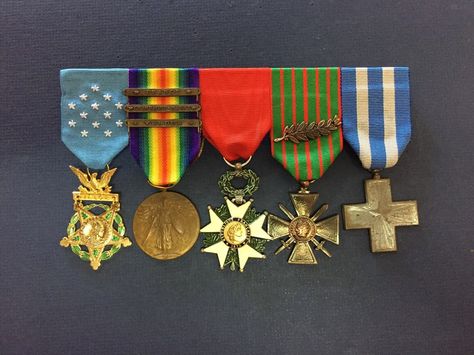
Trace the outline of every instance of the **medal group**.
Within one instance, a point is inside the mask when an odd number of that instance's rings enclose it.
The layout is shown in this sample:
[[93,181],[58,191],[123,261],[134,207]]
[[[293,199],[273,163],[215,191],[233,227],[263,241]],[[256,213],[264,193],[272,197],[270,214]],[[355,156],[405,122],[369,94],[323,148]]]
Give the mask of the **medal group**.
[[[134,242],[148,255],[159,260],[175,259],[190,251],[202,232],[202,253],[216,254],[220,268],[243,271],[250,258],[264,259],[266,244],[278,238],[275,255],[289,249],[288,264],[317,264],[319,255],[331,257],[330,244],[339,245],[339,216],[326,216],[328,204],[318,204],[318,194],[310,190],[312,183],[321,177],[341,152],[345,140],[358,155],[363,166],[373,177],[365,181],[366,202],[342,206],[345,229],[369,229],[372,253],[397,251],[396,226],[418,225],[417,201],[392,201],[390,179],[381,177],[382,170],[395,165],[411,138],[409,72],[405,67],[321,67],[317,68],[226,68],[88,69],[66,69],[61,71],[61,139],[85,166],[84,170],[70,167],[81,183],[77,191],[73,192],[74,212],[60,245],[69,248],[95,270],[120,250],[131,245],[121,216],[119,195],[112,192],[110,182],[117,169],[108,167],[111,160],[128,145],[133,157],[145,173],[144,181],[157,188],[157,192],[148,197],[138,206],[133,221]],[[209,222],[201,227],[198,212],[190,200],[174,189],[191,163],[200,157],[205,137],[223,156],[223,168],[228,167],[217,182],[223,196],[222,206],[208,206]],[[300,189],[290,194],[291,205],[278,204],[284,218],[254,209],[252,196],[258,188],[260,179],[250,168],[252,155],[269,132],[271,143],[271,154],[299,183]]]

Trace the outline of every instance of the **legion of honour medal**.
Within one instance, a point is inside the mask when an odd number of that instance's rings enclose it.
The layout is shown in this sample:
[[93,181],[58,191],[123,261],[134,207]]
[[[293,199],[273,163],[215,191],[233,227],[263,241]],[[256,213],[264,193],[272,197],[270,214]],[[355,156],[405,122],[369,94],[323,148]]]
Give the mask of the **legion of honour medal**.
[[273,121],[271,132],[272,156],[302,185],[298,192],[290,194],[292,204],[296,213],[294,213],[283,204],[278,204],[286,219],[271,214],[268,217],[267,231],[274,239],[283,238],[281,246],[276,250],[275,255],[286,249],[291,249],[288,264],[318,264],[314,251],[319,251],[331,258],[326,242],[339,245],[339,216],[337,215],[324,219],[319,219],[328,209],[328,205],[324,204],[315,210],[318,194],[308,190],[311,183],[320,178],[342,150],[343,142],[341,127],[340,68],[273,68],[272,73],[272,107]]
[[366,228],[370,229],[371,248],[372,252],[388,252],[397,250],[395,227],[418,225],[418,214],[416,201],[392,201],[390,179],[381,177],[380,170],[394,166],[410,140],[411,132],[409,86],[409,75],[408,68],[400,67],[381,67],[361,68],[342,68],[342,94],[345,138],[358,155],[364,168],[372,172],[373,178],[365,181],[366,202],[357,204],[345,205],[343,210],[346,229],[355,229]]
[[[231,269],[243,271],[249,258],[265,259],[264,246],[271,238],[263,228],[266,217],[266,213],[258,213],[252,206],[253,201],[250,197],[258,188],[260,178],[251,170],[245,168],[263,138],[269,129],[269,78],[267,69],[202,69],[200,73],[203,110],[202,114],[204,134],[207,139],[222,155],[226,163],[234,169],[223,174],[218,183],[226,203],[217,208],[208,207],[210,222],[200,230],[204,236],[202,252],[216,254],[222,270],[227,264]],[[231,183],[236,177],[246,181],[243,187],[237,188]],[[242,162],[232,163],[237,160],[245,160]]]
[[[120,208],[119,195],[112,192],[110,181],[117,168],[109,169],[108,163],[128,144],[128,133],[123,124],[124,114],[121,105],[125,98],[117,88],[117,84],[123,77],[124,73],[120,70],[103,70],[70,69],[61,71],[61,136],[65,146],[86,165],[86,170],[70,167],[81,183],[77,191],[73,192],[74,213],[67,228],[67,236],[60,241],[61,246],[68,247],[83,260],[88,262],[95,271],[101,266],[102,261],[109,259],[123,247],[131,245],[130,240],[125,236],[125,228],[119,212]],[[102,173],[92,172],[88,169],[105,169]]]

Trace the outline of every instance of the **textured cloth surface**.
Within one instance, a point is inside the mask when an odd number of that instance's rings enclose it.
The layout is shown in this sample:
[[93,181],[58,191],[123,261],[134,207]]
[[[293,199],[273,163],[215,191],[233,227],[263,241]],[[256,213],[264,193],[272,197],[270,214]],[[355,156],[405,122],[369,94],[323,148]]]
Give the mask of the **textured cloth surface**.
[[341,120],[340,81],[340,68],[272,68],[272,113],[273,117],[271,134],[272,154],[297,181],[309,181],[320,178],[342,150],[343,144],[342,129],[338,129],[325,136],[296,144],[290,141],[274,142],[273,138],[282,137],[286,126],[303,122],[309,123],[314,122],[318,123],[322,120],[332,119],[336,116]]
[[[151,184],[158,186],[174,185],[180,180],[187,168],[198,156],[201,146],[201,134],[197,128],[165,127],[167,128],[130,128],[130,148],[132,155],[142,168]],[[129,76],[129,88],[174,88],[199,87],[199,75],[197,69],[172,68],[152,68],[148,69],[130,69]],[[197,98],[193,96],[184,96],[180,97],[129,97],[129,104],[148,104],[152,105],[165,104],[175,105],[180,104],[192,104],[197,103]],[[129,119],[166,119],[197,118],[197,113],[189,112],[181,113],[129,113]]]
[[271,116],[270,89],[271,85],[270,78],[271,73],[270,68],[209,68],[200,70],[202,115],[204,134],[207,140],[229,161],[240,159],[245,160],[253,155],[270,128]]
[[[474,93],[473,1],[461,0],[340,1],[284,0],[136,1],[6,0],[0,1],[0,76],[4,85],[0,101],[0,241],[0,353],[5,354],[456,354],[469,354],[474,347],[473,224],[474,166],[472,162],[474,127]],[[317,267],[287,265],[288,250],[274,257],[277,242],[268,243],[265,260],[249,263],[243,273],[218,270],[215,258],[202,256],[200,240],[183,258],[163,263],[146,256],[135,243],[126,248],[95,272],[75,255],[58,244],[74,211],[71,193],[79,182],[66,166],[82,164],[60,141],[59,68],[202,67],[318,67],[333,66],[410,66],[412,139],[396,166],[383,172],[392,181],[393,200],[418,199],[420,227],[397,228],[398,253],[371,255],[367,230],[341,231],[340,246],[329,247],[332,259],[319,254]],[[312,188],[320,194],[317,204],[329,203],[328,216],[339,212],[343,203],[364,202],[363,180],[370,176],[348,146]],[[224,202],[216,182],[225,168],[220,154],[207,142],[202,155],[187,171],[176,189],[194,201],[203,222],[208,218],[207,205],[218,206]],[[250,165],[260,177],[260,186],[254,195],[256,210],[279,214],[278,201],[290,207],[288,192],[298,189],[296,181],[271,155],[269,139],[264,138]],[[113,190],[120,193],[120,210],[133,243],[132,221],[138,204],[157,190],[146,183],[142,170],[126,148],[112,162],[118,169],[112,180]]]
[[393,167],[397,163],[400,156],[404,150],[411,137],[410,107],[409,84],[409,70],[405,67],[374,67],[370,68],[361,67],[357,68],[342,68],[342,90],[344,138],[353,148],[366,169],[381,169]]
[[127,86],[128,78],[128,69],[65,69],[60,72],[61,90],[61,138],[65,145],[88,167],[94,169],[103,169],[128,143],[128,133],[125,123],[125,113],[119,104],[126,104],[126,99],[122,93],[123,88]]

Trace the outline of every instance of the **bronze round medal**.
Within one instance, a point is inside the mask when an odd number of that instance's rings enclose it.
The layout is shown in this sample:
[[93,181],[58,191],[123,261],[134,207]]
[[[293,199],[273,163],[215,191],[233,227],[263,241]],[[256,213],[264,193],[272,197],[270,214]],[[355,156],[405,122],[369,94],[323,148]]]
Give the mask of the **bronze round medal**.
[[181,194],[174,192],[165,191],[153,194],[144,200],[138,207],[133,220],[133,230],[137,244],[148,255],[156,259],[163,260],[175,259],[181,256],[190,250],[195,243],[198,237],[200,228],[200,221],[198,213],[192,202]]

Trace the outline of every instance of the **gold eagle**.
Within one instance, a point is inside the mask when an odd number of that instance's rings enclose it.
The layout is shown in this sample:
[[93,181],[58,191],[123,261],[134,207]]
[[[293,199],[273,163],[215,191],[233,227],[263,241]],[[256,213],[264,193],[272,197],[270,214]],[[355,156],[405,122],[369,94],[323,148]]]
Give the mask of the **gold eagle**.
[[111,193],[111,188],[109,185],[109,183],[117,168],[115,168],[108,170],[102,174],[100,178],[98,178],[98,172],[91,173],[87,172],[87,173],[83,172],[79,169],[72,166],[69,167],[72,171],[78,178],[82,185],[78,188],[80,192],[95,193]]

